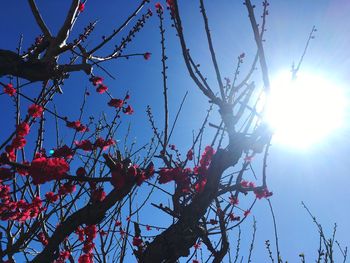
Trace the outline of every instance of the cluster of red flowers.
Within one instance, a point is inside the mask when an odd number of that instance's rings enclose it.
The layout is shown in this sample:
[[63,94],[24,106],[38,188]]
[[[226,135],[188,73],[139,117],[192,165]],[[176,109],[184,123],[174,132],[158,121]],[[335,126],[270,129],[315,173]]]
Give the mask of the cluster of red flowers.
[[242,188],[253,188],[255,194],[257,199],[267,198],[273,195],[272,191],[271,193],[267,188],[262,188],[256,187],[255,183],[254,182],[250,182],[243,180],[242,180],[240,184]]
[[98,76],[93,76],[95,77],[91,77],[90,80],[95,87],[97,87],[96,89],[96,93],[97,92],[101,94],[105,93],[108,89],[108,87],[103,84],[103,78]]
[[118,108],[122,108],[124,104],[124,100],[120,99],[111,99],[108,103],[109,106],[111,107]]
[[256,186],[254,182],[250,182],[243,180],[242,179],[241,184],[240,182],[241,187],[246,188],[252,188],[256,187]]
[[[118,109],[122,109],[125,114],[130,115],[134,112],[133,108],[129,105],[125,107],[123,106],[127,103],[125,102],[131,97],[128,95],[123,99],[121,99],[111,98],[109,102],[108,103],[109,106]],[[105,93],[108,89],[108,87],[107,86],[103,84],[103,78],[98,76],[94,76],[89,79],[92,84],[96,87],[96,92],[100,93],[101,94]],[[148,52],[144,54],[144,58],[147,60],[149,59],[151,54]]]
[[97,234],[97,229],[96,225],[89,225],[81,229],[80,226],[75,232],[78,236],[79,241],[83,241],[83,249],[82,249],[84,254],[81,255],[78,260],[79,263],[92,263],[93,261],[93,254],[92,252],[95,246],[94,242],[92,241],[96,238]]
[[[9,154],[9,158],[12,161],[11,159],[15,159],[15,150],[17,149],[21,149],[26,145],[26,141],[25,136],[29,134],[30,128],[30,127],[27,122],[23,122],[17,126],[16,131],[16,135],[12,141],[10,146],[7,147],[6,152]],[[12,155],[12,158],[10,158],[11,157]]]
[[193,160],[193,156],[194,154],[192,149],[190,149],[187,153],[186,158],[190,161],[192,161]]
[[29,106],[28,111],[29,116],[34,117],[32,118],[37,118],[42,116],[44,109],[42,106],[35,104],[31,104],[33,105]]
[[54,180],[59,180],[63,178],[69,170],[69,166],[67,162],[62,158],[58,158],[54,157],[52,158],[48,158],[46,157],[42,156],[38,158],[37,158],[32,161],[30,166],[29,169],[29,173],[33,180],[33,184],[37,185],[38,184],[42,184],[49,181]]
[[75,141],[75,145],[76,145],[78,149],[81,149],[85,151],[90,151],[95,150],[98,148],[103,149],[101,150],[106,150],[111,146],[116,144],[115,140],[111,139],[105,140],[103,138],[99,137],[95,142],[96,143],[93,143],[89,140]]
[[64,251],[61,251],[57,260],[54,261],[54,263],[65,263],[66,261],[70,256],[71,255],[70,251],[66,251],[68,250]]
[[54,151],[52,155],[52,157],[59,157],[67,159],[71,159],[74,155],[74,151],[69,147],[67,145],[63,145],[63,146],[56,149],[54,149]]
[[240,217],[238,216],[236,216],[232,213],[230,213],[229,216],[230,220],[233,221],[240,221]]
[[57,201],[59,197],[59,195],[54,193],[55,192],[50,191],[51,192],[47,192],[45,195],[46,199],[49,203],[53,203]]
[[274,194],[267,189],[268,188],[264,188],[262,189],[255,189],[254,192],[256,196],[257,199],[267,198],[272,196]]
[[27,122],[23,122],[17,126],[15,136],[12,141],[11,144],[6,146],[5,149],[5,153],[2,154],[0,162],[2,162],[6,163],[9,161],[15,162],[16,158],[15,150],[20,149],[21,149],[25,146],[27,142],[26,141],[25,136],[29,134],[30,128],[30,127]]
[[[178,188],[184,193],[190,192],[191,188],[196,192],[199,193],[203,191],[207,181],[207,171],[210,164],[212,158],[215,152],[211,146],[207,146],[204,151],[201,157],[200,161],[199,166],[194,167],[193,172],[190,167],[184,169],[180,167],[172,168],[162,168],[159,172],[159,183],[164,184],[174,180]],[[187,159],[192,161],[193,156],[193,152],[191,149],[187,154]],[[191,175],[195,175],[196,179],[195,183],[191,185]]]
[[63,195],[71,194],[72,193],[76,190],[76,186],[72,184],[67,182],[67,183],[64,184],[60,186],[59,191],[58,189],[58,194],[62,196]]
[[164,184],[174,180],[180,190],[184,193],[188,193],[190,190],[190,186],[191,182],[190,178],[191,174],[193,174],[192,170],[189,168],[182,169],[181,167],[178,167],[169,169],[165,168],[162,168],[159,172],[159,184]]
[[134,164],[128,163],[119,162],[116,166],[111,172],[112,172],[112,176],[111,183],[114,187],[118,189],[122,189],[125,185],[126,184],[131,181],[136,181],[137,185],[141,185],[143,181],[149,179],[154,173],[154,169],[153,164],[146,169],[145,170],[141,170],[138,166]]
[[133,240],[132,242],[133,246],[139,247],[139,248],[143,246],[143,241],[141,237],[139,236],[135,236],[134,235]]
[[67,121],[66,124],[67,127],[75,129],[78,132],[83,132],[88,131],[88,130],[87,126],[80,124],[82,123],[78,120],[76,121],[72,121],[74,122]]
[[4,88],[4,93],[8,94],[10,96],[14,96],[12,95],[16,94],[16,90],[10,82],[9,84],[5,85]]
[[104,192],[104,188],[100,187],[93,189],[92,190],[92,200],[101,202],[105,199],[106,195],[105,190]]
[[22,199],[17,201],[14,201],[11,199],[10,188],[8,185],[4,185],[0,180],[0,219],[2,220],[25,221],[25,220],[37,217],[44,209],[42,206],[42,201],[39,196],[34,197],[31,203],[29,203]]

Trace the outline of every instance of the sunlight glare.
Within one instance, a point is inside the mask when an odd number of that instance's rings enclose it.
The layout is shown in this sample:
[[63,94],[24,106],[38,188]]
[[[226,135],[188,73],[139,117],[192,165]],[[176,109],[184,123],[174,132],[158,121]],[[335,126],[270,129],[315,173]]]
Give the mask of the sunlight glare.
[[267,99],[265,115],[266,120],[275,132],[273,141],[275,142],[295,148],[307,148],[315,144],[320,142],[342,125],[344,115],[346,102],[342,89],[324,76],[310,73],[299,74],[296,80],[291,81],[291,72],[285,72],[272,79],[271,86],[271,92]]

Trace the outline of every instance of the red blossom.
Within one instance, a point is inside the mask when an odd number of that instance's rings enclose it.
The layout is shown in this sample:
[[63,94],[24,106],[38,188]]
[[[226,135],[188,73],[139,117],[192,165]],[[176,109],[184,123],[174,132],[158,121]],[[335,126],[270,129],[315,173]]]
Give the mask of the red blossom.
[[108,87],[102,84],[101,84],[96,88],[96,92],[100,93],[101,94],[105,93],[108,89]]
[[119,163],[115,166],[117,167],[113,170],[112,171],[112,176],[111,183],[114,187],[118,189],[122,189],[126,182],[126,177],[123,171],[123,165],[120,163]]
[[21,149],[26,145],[26,141],[24,137],[18,136],[16,136],[12,141],[12,143],[11,144],[14,149]]
[[53,151],[55,152],[51,155],[54,157],[62,157],[66,159],[71,159],[73,157],[74,153],[74,151],[66,145],[63,145],[63,146]]
[[15,148],[12,146],[9,145],[5,147],[5,150],[7,154],[6,158],[10,161],[15,161],[16,157],[15,152]]
[[208,179],[204,178],[200,180],[195,184],[195,190],[197,193],[201,193],[204,189],[205,186],[207,182],[207,180]]
[[44,183],[53,180],[60,180],[69,170],[69,166],[67,162],[62,158],[53,158],[39,157],[41,158],[34,159],[31,164],[29,169],[29,173],[32,178],[33,178],[33,182],[35,185]]
[[240,182],[241,186],[241,187],[246,188],[249,186],[249,182],[244,180],[243,180]]
[[23,176],[27,176],[29,174],[27,166],[29,166],[29,162],[25,161],[26,162],[21,163],[27,167],[17,167],[16,170],[18,173],[19,174]]
[[96,148],[101,148],[102,150],[106,150],[111,146],[116,144],[115,140],[111,139],[105,140],[101,137],[100,137],[95,141],[94,146]]
[[246,210],[245,212],[244,210],[244,217],[246,217],[252,212],[250,210]]
[[92,143],[88,140],[83,140],[79,142],[77,141],[75,141],[75,145],[76,145],[78,149],[81,149],[85,151],[92,151],[93,149],[94,148]]
[[174,1],[175,0],[166,0],[166,3],[169,8],[173,9],[175,4]]
[[38,239],[45,247],[48,243],[48,241],[44,233],[42,232],[41,231],[38,235]]
[[239,203],[239,199],[232,195],[229,197],[230,203],[232,205],[238,205]]
[[93,250],[95,246],[95,244],[91,242],[87,241],[89,242],[85,242],[82,250],[83,250],[84,253],[91,253]]
[[175,176],[174,169],[162,168],[161,169],[159,172],[159,182],[160,184],[164,184],[169,182],[173,180],[174,180]]
[[16,131],[17,136],[19,136],[23,137],[29,134],[30,128],[30,127],[27,122],[23,122],[21,123],[17,126]]
[[214,225],[218,224],[218,221],[214,219],[210,219],[210,224],[212,225]]
[[85,8],[85,4],[82,2],[80,2],[78,7],[78,11],[81,12],[83,12]]
[[49,193],[48,191],[45,195],[46,198],[48,202],[52,203],[57,201],[59,197],[59,196],[55,194],[51,191]]
[[164,10],[163,9],[163,7],[158,1],[155,5],[155,7],[157,10],[158,11]]
[[97,229],[96,225],[89,225],[84,228],[84,234],[86,235],[86,239],[90,241],[92,241],[95,237],[96,239],[97,233]]
[[84,241],[84,229],[79,227],[75,232],[78,236],[78,240],[80,241]]
[[145,60],[149,60],[151,57],[151,53],[150,52],[146,52],[146,54],[145,52],[143,56]]
[[239,216],[235,217],[236,216],[232,213],[230,213],[229,216],[230,220],[233,221],[240,221],[240,217]]
[[272,191],[271,193],[267,188],[259,189],[260,188],[254,190],[254,194],[255,194],[257,199],[267,198],[273,195]]
[[133,243],[132,241],[133,246],[137,246],[137,247],[141,246],[143,241],[142,240],[140,237],[135,236],[133,239]]
[[86,175],[86,171],[84,167],[80,167],[76,170],[76,174],[78,177],[82,177]]
[[10,82],[9,84],[7,84],[4,88],[4,92],[10,96],[13,96],[16,92],[16,90]]
[[70,183],[66,183],[64,184],[59,188],[58,193],[60,195],[64,195],[73,193],[76,189],[76,186]]
[[108,234],[109,233],[103,230],[100,230],[99,232],[101,236],[107,236]]
[[215,152],[215,150],[210,146],[206,146],[206,147],[201,157],[200,162],[200,166],[204,168],[204,167],[206,168],[208,167]]
[[70,252],[68,251],[61,251],[57,260],[53,262],[56,263],[65,263],[68,258],[69,258],[70,254]]
[[108,103],[108,104],[110,107],[121,108],[123,107],[124,101],[120,99],[111,99]]
[[87,127],[81,124],[82,123],[78,120],[76,121],[71,121],[73,122],[67,121],[66,126],[70,128],[72,128],[79,132],[83,132],[87,131]]
[[98,85],[102,84],[103,80],[103,78],[98,76],[93,76],[95,77],[91,77],[90,80],[94,86],[98,86]]
[[193,159],[193,151],[191,148],[187,153],[187,155],[186,156],[189,161],[192,161]]
[[248,186],[252,188],[254,188],[256,186],[254,182],[249,182]]
[[105,198],[106,197],[106,193],[104,192],[104,188],[100,187],[98,188],[92,192],[92,199],[96,201],[102,202]]
[[148,231],[152,230],[150,226],[148,225],[146,225],[146,230]]
[[129,104],[123,111],[125,114],[130,115],[134,113],[134,110],[133,109]]
[[126,233],[121,227],[119,230],[119,231],[122,238],[124,238],[124,237]]
[[128,168],[127,175],[131,177],[136,177],[137,173],[137,166],[133,165],[132,165]]
[[42,106],[36,104],[32,104],[28,109],[28,113],[31,117],[35,118],[43,116],[42,115],[44,110]]
[[93,263],[93,254],[91,253],[87,254],[82,254],[78,259],[78,263]]

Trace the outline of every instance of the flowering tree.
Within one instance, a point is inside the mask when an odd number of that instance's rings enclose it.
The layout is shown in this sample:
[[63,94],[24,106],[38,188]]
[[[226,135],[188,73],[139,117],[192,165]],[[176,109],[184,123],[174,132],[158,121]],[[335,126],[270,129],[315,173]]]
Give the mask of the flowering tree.
[[[210,59],[215,70],[218,89],[210,85],[189,51],[182,22],[181,11],[176,0],[149,5],[149,1],[143,0],[119,27],[93,47],[88,46],[87,41],[95,28],[96,22],[91,22],[79,35],[72,29],[87,5],[84,1],[72,0],[62,27],[53,36],[34,0],[28,0],[34,18],[42,33],[26,51],[22,52],[22,43],[18,46],[17,51],[0,50],[0,82],[7,100],[13,100],[14,108],[8,111],[16,116],[16,126],[0,144],[0,206],[1,232],[0,261],[12,262],[16,259],[34,262],[96,262],[128,261],[131,251],[139,262],[175,262],[181,257],[187,257],[194,262],[201,260],[198,250],[202,245],[208,251],[203,255],[214,262],[222,262],[231,247],[227,231],[240,225],[249,214],[256,200],[272,196],[267,186],[266,164],[272,133],[256,108],[260,92],[269,93],[269,77],[262,42],[269,3],[263,0],[260,27],[256,20],[251,0],[244,1],[254,35],[257,51],[249,72],[238,82],[239,69],[245,57],[244,53],[238,55],[236,72],[233,81],[222,77],[211,36],[204,1],[199,1],[210,52]],[[164,128],[160,131],[156,126],[151,108],[146,109],[154,135],[149,144],[137,150],[120,148],[115,138],[122,119],[133,114],[133,107],[129,104],[130,96],[127,92],[118,98],[113,97],[104,83],[104,76],[112,75],[102,67],[104,62],[123,57],[139,56],[143,59],[151,59],[149,52],[124,55],[124,51],[152,15],[159,19],[162,57],[162,69],[164,104]],[[219,125],[209,123],[217,131],[208,146],[202,147],[204,129],[208,126],[208,115],[184,157],[170,140],[174,127],[169,124],[164,14],[168,11],[179,40],[183,57],[189,74],[198,88],[209,101],[209,110],[217,108],[221,119]],[[115,110],[112,120],[102,117],[84,124],[83,119],[85,101],[90,94],[86,90],[78,119],[61,116],[53,103],[72,73],[83,70],[96,92],[107,96],[106,107]],[[140,220],[131,218],[147,206],[152,206],[173,219],[166,228],[145,224]],[[262,154],[263,170],[256,183],[244,180],[244,175],[250,169],[254,156]],[[157,191],[168,195],[173,203],[167,205],[150,203],[149,198]],[[260,66],[264,88],[259,88],[250,80],[256,65]],[[37,97],[28,97],[22,91],[26,85],[42,85]],[[256,197],[249,207],[240,207],[239,199],[250,193]],[[59,134],[60,129],[69,129],[73,135],[71,140],[63,140]],[[119,38],[120,42],[108,53],[97,55],[99,51],[107,52],[105,47]],[[138,194],[146,185],[152,188],[143,200]],[[46,141],[48,131],[55,135],[55,147],[47,148],[54,143]],[[48,119],[54,120],[56,127],[45,125]],[[123,32],[131,22],[133,26],[128,33]],[[149,237],[148,231],[160,231]],[[23,100],[30,103],[24,110]],[[35,141],[32,145],[27,144],[27,140]],[[134,158],[142,151],[141,158]],[[6,80],[5,76],[11,76],[10,81]],[[238,171],[232,172],[234,166]]]

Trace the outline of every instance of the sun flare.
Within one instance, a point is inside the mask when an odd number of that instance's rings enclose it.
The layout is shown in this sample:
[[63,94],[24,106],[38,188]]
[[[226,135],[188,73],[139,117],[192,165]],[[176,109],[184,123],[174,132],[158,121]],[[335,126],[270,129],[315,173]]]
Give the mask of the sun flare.
[[292,81],[290,72],[284,72],[272,79],[271,86],[271,90],[266,102],[265,117],[267,122],[275,132],[274,137],[275,142],[295,148],[307,148],[315,144],[320,142],[333,132],[340,127],[343,121],[346,103],[345,97],[341,88],[329,79],[321,75],[309,73],[299,74],[297,78]]

